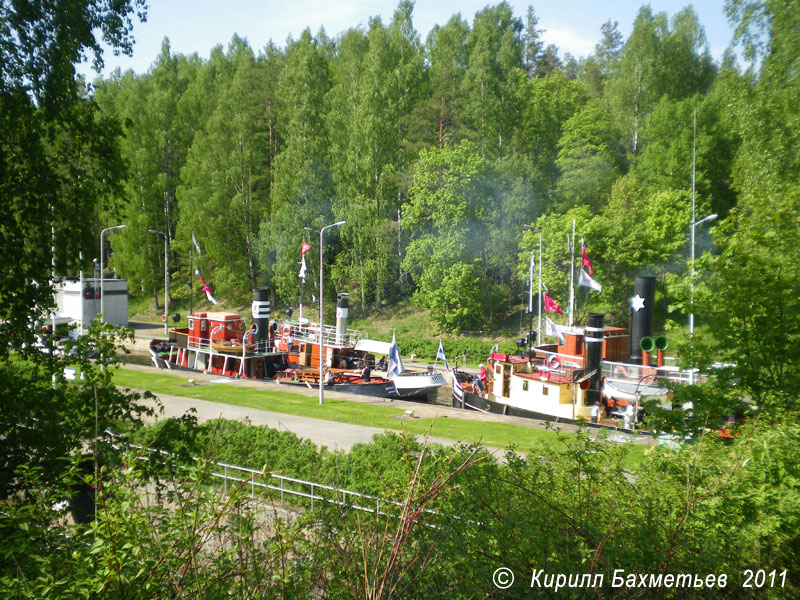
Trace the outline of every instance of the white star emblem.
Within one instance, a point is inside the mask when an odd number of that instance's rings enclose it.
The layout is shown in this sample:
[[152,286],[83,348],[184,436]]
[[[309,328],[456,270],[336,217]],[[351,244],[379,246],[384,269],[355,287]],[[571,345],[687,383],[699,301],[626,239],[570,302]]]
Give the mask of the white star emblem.
[[645,299],[637,294],[637,295],[632,298],[631,303],[631,307],[634,311],[638,312],[640,310],[644,308],[645,303]]

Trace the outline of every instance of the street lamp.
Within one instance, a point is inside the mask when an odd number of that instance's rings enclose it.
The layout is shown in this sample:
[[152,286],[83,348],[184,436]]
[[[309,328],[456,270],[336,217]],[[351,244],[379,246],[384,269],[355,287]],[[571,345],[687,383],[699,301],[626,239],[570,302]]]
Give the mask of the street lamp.
[[695,229],[697,225],[713,221],[718,217],[718,214],[713,213],[699,220],[694,220],[694,204],[691,227],[691,268],[690,291],[690,306],[689,327],[690,338],[693,337],[694,331],[694,316],[693,312],[694,290],[694,279],[696,274],[695,267]]
[[[319,251],[320,257],[319,280],[319,381],[319,404],[322,405],[324,401],[324,389],[323,385],[324,365],[324,347],[323,324],[323,235],[326,229],[338,227],[346,224],[346,221],[341,221],[322,227],[319,231]],[[316,232],[316,230],[305,226],[305,230]]]
[[103,259],[104,253],[104,245],[103,238],[106,232],[124,229],[126,226],[125,224],[103,229],[100,236],[100,304],[101,322],[105,322],[104,305],[104,291],[103,287],[104,275],[104,263]]
[[164,237],[164,254],[165,266],[164,275],[165,283],[164,306],[164,334],[168,335],[169,295],[168,259],[168,239],[166,235],[158,230],[148,229],[148,232]]

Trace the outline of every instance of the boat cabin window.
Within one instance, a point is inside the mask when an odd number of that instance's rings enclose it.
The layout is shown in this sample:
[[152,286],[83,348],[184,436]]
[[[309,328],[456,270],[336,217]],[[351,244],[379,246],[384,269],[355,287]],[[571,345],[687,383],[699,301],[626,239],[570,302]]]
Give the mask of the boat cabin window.
[[528,391],[528,383],[527,381],[523,381],[522,387],[523,391]]
[[549,393],[549,389],[547,386],[543,385],[542,388],[542,395],[548,395]]

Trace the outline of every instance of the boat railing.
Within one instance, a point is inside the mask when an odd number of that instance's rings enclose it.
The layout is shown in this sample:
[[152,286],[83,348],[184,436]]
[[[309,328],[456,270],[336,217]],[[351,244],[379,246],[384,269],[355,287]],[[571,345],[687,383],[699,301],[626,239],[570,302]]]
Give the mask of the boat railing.
[[[326,346],[333,347],[351,347],[367,335],[363,332],[351,329],[345,329],[344,333],[338,334],[335,326],[328,325],[324,325],[322,329],[323,337],[323,342]],[[297,340],[312,342],[319,342],[319,325],[315,323],[292,323],[290,326],[292,336]]]
[[642,381],[649,377],[655,378],[681,384],[687,384],[697,382],[697,375],[688,370],[681,370],[672,364],[668,364],[664,366],[660,367],[653,365],[648,366],[614,362],[608,361],[604,361],[602,367],[602,376],[611,379],[635,381]]
[[[223,354],[215,349],[212,345],[213,340],[206,337],[202,337],[183,332],[176,332],[176,336],[184,336],[187,338],[186,347],[189,349],[211,354]],[[251,336],[247,336],[247,345],[252,344],[252,352],[259,353],[271,353],[274,349],[272,340],[266,340],[255,342]],[[229,354],[225,354],[229,356],[236,356]]]

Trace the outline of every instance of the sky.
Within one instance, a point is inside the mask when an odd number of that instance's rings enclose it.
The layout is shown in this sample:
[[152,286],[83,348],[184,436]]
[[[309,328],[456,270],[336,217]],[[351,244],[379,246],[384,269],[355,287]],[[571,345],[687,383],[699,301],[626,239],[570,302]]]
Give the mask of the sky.
[[[149,0],[147,23],[135,23],[133,33],[136,40],[133,57],[115,56],[108,50],[104,52],[105,67],[101,75],[108,76],[116,67],[142,74],[148,71],[158,55],[164,38],[169,38],[171,50],[176,54],[197,54],[207,59],[213,47],[220,44],[226,47],[234,34],[246,39],[257,54],[271,39],[278,47],[284,47],[289,34],[296,40],[306,27],[316,34],[322,26],[330,38],[352,27],[367,26],[371,17],[380,16],[384,24],[389,24],[398,0],[350,0],[335,2],[319,0]],[[608,20],[616,21],[624,39],[629,36],[637,13],[644,2],[640,0],[551,0],[544,2],[508,0],[514,15],[525,19],[528,4],[534,8],[545,43],[558,46],[561,59],[567,52],[578,58],[591,54],[600,38],[601,25]],[[665,12],[671,17],[688,4],[692,4],[705,31],[712,56],[719,61],[732,38],[732,30],[723,13],[724,0],[697,0],[683,3],[672,0],[651,0],[649,4],[654,12]],[[496,0],[416,0],[413,15],[414,25],[423,42],[434,25],[443,25],[458,12],[471,25],[475,13]],[[88,64],[82,64],[78,70],[92,81],[97,75]]]

